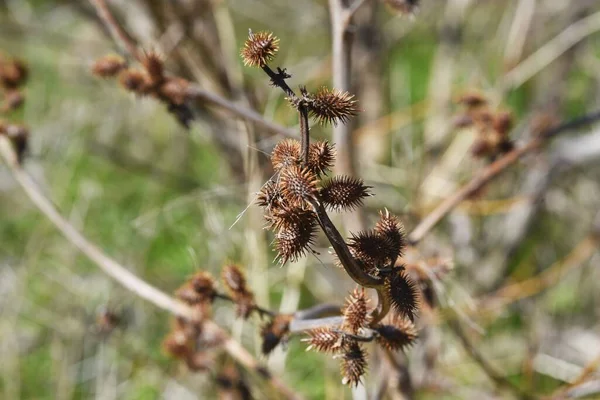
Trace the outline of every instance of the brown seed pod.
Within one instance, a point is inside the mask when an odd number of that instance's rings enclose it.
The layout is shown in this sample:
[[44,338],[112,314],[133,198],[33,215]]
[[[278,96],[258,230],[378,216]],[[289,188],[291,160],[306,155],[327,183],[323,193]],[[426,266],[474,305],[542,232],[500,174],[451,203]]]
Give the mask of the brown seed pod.
[[389,317],[389,322],[385,324],[380,324],[373,329],[379,333],[379,335],[376,340],[381,345],[391,351],[403,350],[412,344],[418,336],[414,325],[411,321],[393,312],[393,316]]
[[342,311],[344,316],[343,329],[348,331],[353,334],[358,334],[360,329],[367,326],[371,320],[371,316],[369,313],[369,305],[370,299],[366,296],[364,288],[355,288],[353,292],[346,298],[346,303]]
[[263,340],[261,349],[263,354],[266,355],[270,354],[274,349],[289,333],[289,327],[292,317],[291,315],[282,314],[278,314],[268,322],[261,328],[261,336]]
[[373,231],[367,231],[365,232],[353,233],[351,238],[349,239],[348,246],[353,256],[357,259],[373,269],[383,268],[389,266],[390,261],[388,256],[389,252],[387,240]]
[[180,78],[167,78],[162,84],[158,90],[159,97],[174,105],[180,105],[184,104],[187,98],[188,92],[189,83],[187,80]]
[[148,75],[151,85],[157,85],[161,84],[164,80],[164,62],[163,57],[154,51],[148,51],[143,54],[141,62]]
[[245,278],[239,267],[231,264],[224,267],[222,273],[222,279],[230,294],[236,304],[236,312],[238,316],[246,319],[255,308],[254,294],[249,290],[248,290]]
[[238,293],[242,293],[247,291],[246,280],[239,266],[233,264],[229,264],[223,267],[222,274],[222,281],[232,296]]
[[195,351],[195,341],[193,337],[185,330],[175,330],[168,335],[163,342],[163,347],[166,352],[170,355],[177,358],[181,358],[185,359]]
[[310,144],[307,167],[318,176],[324,175],[333,167],[335,160],[335,149],[332,144],[327,141],[318,141]]
[[27,81],[28,75],[28,68],[22,61],[13,59],[14,60],[0,60],[0,84],[3,88],[8,89],[15,89],[23,85]]
[[309,95],[307,104],[309,109],[310,115],[316,119],[321,124],[331,123],[335,125],[339,122],[343,123],[347,123],[351,116],[355,116],[359,111],[356,105],[357,102],[352,94],[335,89],[331,90],[326,87],[322,87],[315,95]]
[[279,39],[270,32],[260,32],[254,33],[250,30],[248,39],[247,39],[241,52],[241,56],[245,66],[252,66],[263,67],[273,60],[277,53],[279,48]]
[[467,92],[460,96],[457,102],[465,106],[469,110],[477,108],[488,104],[487,100],[484,95],[478,92]]
[[262,208],[268,211],[273,211],[278,209],[282,207],[283,199],[280,186],[274,181],[270,180],[265,184],[257,194],[256,203]]
[[314,173],[307,168],[303,168],[295,165],[282,170],[280,178],[280,184],[284,199],[288,201],[290,205],[294,205],[303,206],[308,199],[317,198],[318,190],[317,186],[318,182],[318,179]]
[[387,278],[385,283],[388,296],[393,307],[400,315],[404,316],[413,321],[419,306],[419,296],[417,287],[404,271],[404,267],[397,268],[392,272],[391,276]]
[[343,378],[342,383],[352,386],[357,386],[362,376],[366,371],[367,363],[365,350],[357,343],[353,340],[349,345],[342,357],[341,366],[341,373]]
[[335,176],[325,183],[320,191],[321,200],[328,209],[335,211],[350,211],[363,205],[363,199],[372,195],[369,189],[372,187],[364,185],[362,179],[346,176]]
[[25,97],[22,91],[15,89],[11,89],[6,92],[4,96],[4,100],[0,109],[1,112],[7,112],[16,110],[24,104]]
[[309,250],[315,239],[316,227],[316,222],[314,218],[310,224],[292,224],[279,229],[275,236],[276,242],[275,247],[278,252],[278,257],[281,264],[285,264],[288,260],[294,262],[305,255]]
[[135,93],[139,95],[147,94],[150,84],[149,78],[146,72],[138,69],[129,68],[121,72],[119,76],[119,81],[121,85],[127,90]]
[[271,159],[272,164],[275,171],[279,171],[285,168],[300,164],[301,149],[301,145],[299,141],[294,139],[286,139],[279,142],[274,148],[272,152]]
[[339,352],[343,346],[343,334],[328,327],[322,327],[308,331],[309,338],[302,339],[303,343],[308,341],[309,345],[306,350],[307,351],[314,349],[319,352],[334,353]]
[[205,301],[211,302],[215,299],[216,293],[215,282],[211,274],[203,271],[200,271],[193,276],[189,281],[190,285],[200,298],[200,301],[204,302]]
[[118,55],[111,54],[100,58],[96,60],[92,66],[92,73],[98,77],[103,78],[111,78],[116,76],[123,70],[127,67],[127,63],[124,58]]
[[276,231],[280,231],[285,229],[289,229],[299,231],[308,230],[312,232],[316,229],[317,220],[316,215],[312,210],[302,207],[282,207],[274,211],[268,220],[270,224],[269,227]]
[[398,257],[402,255],[407,243],[405,230],[403,225],[397,217],[393,215],[386,209],[385,211],[380,211],[380,219],[376,224],[374,229],[377,234],[384,238],[386,242],[386,246],[384,247],[385,255],[394,263]]
[[511,113],[506,111],[507,112],[499,112],[494,116],[493,125],[494,130],[502,137],[507,137],[511,130],[513,126],[513,117]]

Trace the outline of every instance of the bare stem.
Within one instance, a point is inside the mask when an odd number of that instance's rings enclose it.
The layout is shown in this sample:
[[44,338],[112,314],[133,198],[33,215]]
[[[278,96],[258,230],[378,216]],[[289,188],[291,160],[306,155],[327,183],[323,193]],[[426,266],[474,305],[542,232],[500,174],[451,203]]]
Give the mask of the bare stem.
[[118,44],[124,52],[129,54],[137,60],[139,60],[139,53],[136,45],[129,37],[116,20],[108,7],[105,0],[90,0],[90,2],[95,9],[98,16],[101,20],[108,30],[114,42]]

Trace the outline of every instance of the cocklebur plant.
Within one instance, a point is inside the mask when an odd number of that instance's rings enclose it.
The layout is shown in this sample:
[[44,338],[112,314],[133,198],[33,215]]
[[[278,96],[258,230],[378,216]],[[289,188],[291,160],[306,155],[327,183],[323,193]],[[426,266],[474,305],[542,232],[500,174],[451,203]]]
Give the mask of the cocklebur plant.
[[[365,198],[372,195],[371,188],[358,178],[346,176],[327,177],[335,162],[335,148],[327,141],[310,142],[309,116],[321,124],[347,123],[359,110],[354,96],[349,93],[322,87],[313,95],[304,87],[300,87],[298,96],[285,81],[292,76],[279,66],[275,72],[268,65],[276,56],[279,46],[279,39],[269,32],[250,33],[241,53],[245,65],[260,67],[271,79],[271,84],[284,90],[290,105],[297,110],[300,118],[301,140],[286,139],[277,144],[272,152],[271,159],[275,175],[263,187],[257,196],[257,203],[264,211],[268,229],[273,231],[278,260],[283,264],[289,261],[294,261],[312,252],[318,226],[325,233],[336,255],[337,262],[359,286],[349,297],[342,311],[343,323],[339,326],[320,328],[309,333],[310,347],[319,351],[334,352],[340,359],[344,383],[356,385],[365,371],[367,363],[366,349],[360,343],[374,340],[390,349],[398,350],[412,342],[416,336],[412,323],[419,304],[418,290],[398,261],[406,245],[404,229],[400,221],[386,210],[382,211],[374,229],[353,234],[346,242],[329,217],[327,211],[350,211],[362,206]],[[373,308],[364,288],[376,289],[379,303]],[[395,315],[385,325],[382,321],[389,314]]]

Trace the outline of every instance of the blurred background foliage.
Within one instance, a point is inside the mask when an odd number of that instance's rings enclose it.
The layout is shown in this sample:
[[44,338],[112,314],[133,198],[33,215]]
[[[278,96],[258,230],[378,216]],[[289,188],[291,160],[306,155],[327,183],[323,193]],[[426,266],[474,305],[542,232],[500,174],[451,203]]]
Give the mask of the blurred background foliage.
[[[251,206],[235,225],[236,218],[270,174],[267,155],[278,137],[239,121],[216,107],[200,103],[198,121],[187,132],[155,100],[130,96],[111,81],[102,81],[89,74],[92,61],[116,50],[86,1],[0,0],[0,47],[2,54],[26,60],[31,70],[24,109],[3,118],[24,122],[31,128],[31,150],[26,166],[67,218],[105,251],[163,290],[172,291],[199,268],[216,273],[228,259],[243,264],[260,305],[288,312],[324,301],[341,301],[352,285],[348,279],[342,284],[323,240],[319,256],[281,267],[275,264],[259,210]],[[600,5],[597,1],[513,0],[424,0],[415,18],[400,16],[382,4],[371,1],[357,13],[352,82],[363,112],[355,121],[358,171],[377,195],[366,203],[370,219],[383,207],[401,216],[409,230],[434,206],[474,175],[486,163],[469,156],[472,132],[452,130],[456,97],[474,88],[487,96],[495,108],[513,111],[517,125],[511,136],[518,144],[527,139],[527,124],[541,114],[563,120],[597,109],[600,102]],[[211,377],[189,372],[163,354],[160,342],[169,328],[169,316],[129,294],[90,264],[31,205],[4,170],[0,167],[0,397],[8,399],[215,398]],[[475,304],[501,286],[535,277],[574,254],[590,232],[600,199],[600,168],[582,138],[588,134],[592,143],[600,142],[600,131],[568,135],[538,154],[530,156],[486,188],[485,192],[457,208],[420,246],[421,256],[452,259],[456,269],[443,283],[441,306]],[[143,49],[157,49],[166,55],[168,69],[285,126],[297,126],[296,115],[260,71],[244,69],[237,55],[249,28],[271,30],[281,38],[281,52],[274,64],[287,67],[293,85],[306,84],[311,91],[331,82],[329,18],[326,1],[256,0],[207,1],[114,0],[116,14]],[[599,353],[600,276],[598,252],[588,251],[575,267],[545,289],[543,279],[534,295],[508,302],[483,316],[469,310],[468,323],[477,327],[476,344],[512,381],[538,394],[548,394],[576,378]],[[423,321],[421,340],[408,354],[416,398],[511,398],[511,392],[498,391],[439,318]],[[307,351],[296,338],[264,362],[307,398],[350,399],[351,391],[341,385],[336,361]],[[227,327],[257,355],[260,351],[254,323],[238,322],[228,307],[216,307],[215,320]],[[110,335],[98,334],[98,316],[107,309],[120,313],[122,322]],[[590,28],[573,45],[563,49],[554,38],[583,25]],[[537,60],[530,74],[523,67],[529,56],[548,44],[556,59]],[[256,398],[273,397],[259,384],[253,388]],[[328,138],[330,128],[314,127],[314,137]]]

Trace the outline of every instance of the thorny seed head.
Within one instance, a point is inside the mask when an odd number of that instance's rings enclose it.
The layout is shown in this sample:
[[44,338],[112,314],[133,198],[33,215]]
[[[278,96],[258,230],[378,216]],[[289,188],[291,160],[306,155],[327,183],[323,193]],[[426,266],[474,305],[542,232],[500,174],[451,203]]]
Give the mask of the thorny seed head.
[[152,85],[157,85],[163,82],[164,78],[164,64],[163,57],[154,51],[148,51],[143,54],[142,59],[142,64],[144,68],[148,74],[150,81]]
[[316,227],[316,221],[313,219],[311,223],[307,224],[292,224],[280,229],[275,236],[276,242],[275,247],[278,252],[279,261],[283,264],[290,260],[294,262],[305,255],[309,250],[315,239]]
[[390,313],[386,319],[389,320],[384,324],[378,324],[374,329],[379,335],[376,339],[377,343],[391,351],[403,350],[414,342],[418,335],[417,334],[414,324],[408,319],[395,313]]
[[22,61],[14,59],[10,60],[6,60],[0,59],[0,86],[6,89],[14,89],[24,85],[28,77],[28,68]]
[[325,183],[320,191],[321,202],[329,209],[335,211],[350,211],[363,205],[363,199],[371,195],[369,186],[364,185],[364,183],[361,179],[347,176],[335,176]]
[[17,89],[11,89],[6,91],[4,96],[4,100],[0,108],[0,112],[7,112],[16,110],[24,104],[25,98],[23,92]]
[[222,271],[222,278],[223,282],[231,296],[236,303],[236,309],[237,315],[245,319],[248,317],[255,307],[254,294],[249,290],[248,290],[245,278],[239,267],[230,263],[224,267]]
[[194,338],[190,335],[188,331],[184,329],[176,329],[169,334],[163,341],[163,347],[167,353],[174,357],[181,358],[187,358],[195,349],[195,342]]
[[463,94],[458,98],[457,102],[465,106],[469,110],[473,110],[482,106],[487,105],[488,101],[484,95],[478,92],[468,92]]
[[387,267],[390,262],[388,255],[390,253],[387,240],[373,231],[367,231],[353,234],[349,241],[348,246],[353,256],[358,260],[371,268],[376,269]]
[[121,72],[119,76],[119,82],[126,90],[131,91],[139,95],[144,94],[148,91],[149,83],[149,78],[146,72],[138,69],[129,68]]
[[335,89],[331,90],[326,87],[322,87],[316,94],[307,96],[308,100],[307,104],[310,115],[316,119],[321,124],[332,123],[336,126],[338,122],[347,123],[351,117],[356,115],[359,111],[356,105],[357,102],[352,94]]
[[306,350],[307,351],[314,349],[319,352],[324,352],[335,353],[340,351],[343,346],[343,336],[340,332],[329,327],[322,327],[307,331],[309,338],[302,339],[303,342],[308,342],[309,345]]
[[341,371],[343,378],[342,383],[352,386],[357,386],[363,374],[365,373],[367,365],[366,354],[365,350],[357,343],[354,341],[349,344],[348,349],[343,353],[341,364]]
[[289,229],[296,230],[308,229],[311,230],[316,229],[317,220],[316,219],[316,214],[310,209],[302,207],[282,207],[275,210],[268,219],[270,226],[273,230],[278,231]]
[[499,112],[494,116],[493,125],[494,130],[502,137],[508,136],[512,128],[513,124],[513,117],[511,113],[507,111]]
[[404,316],[413,321],[419,305],[419,298],[418,289],[413,281],[408,276],[404,270],[404,266],[399,268],[395,268],[385,282],[387,294],[393,307],[400,315]]
[[318,176],[325,175],[333,166],[335,162],[335,157],[336,153],[333,145],[327,141],[319,141],[310,143],[307,167]]
[[353,292],[347,297],[343,312],[344,317],[343,328],[353,334],[358,334],[360,329],[367,326],[371,319],[369,312],[369,304],[370,300],[365,293],[364,287],[359,288],[355,288]]
[[224,284],[230,293],[231,294],[239,293],[247,291],[246,284],[246,280],[241,270],[237,265],[230,264],[223,267],[222,274],[222,279]]
[[101,78],[109,78],[117,76],[121,71],[127,67],[127,63],[124,58],[118,55],[110,54],[97,59],[94,63],[92,67],[92,73],[97,76]]
[[215,282],[213,278],[208,272],[200,271],[193,276],[189,281],[191,286],[195,292],[199,295],[202,301],[212,301],[216,294]]
[[179,105],[184,104],[188,96],[189,81],[181,78],[167,78],[158,89],[158,93],[159,97],[167,100],[170,104]]
[[261,329],[261,336],[263,340],[262,347],[262,354],[267,355],[289,334],[289,326],[292,316],[285,314],[278,314],[264,325]]
[[307,168],[294,165],[282,170],[280,178],[280,182],[283,197],[288,201],[290,205],[303,205],[309,199],[316,198],[318,191],[317,185],[318,183],[318,179],[314,173]]
[[271,159],[272,164],[275,171],[279,171],[283,169],[300,163],[301,149],[301,145],[299,141],[294,139],[286,139],[279,142],[274,148],[272,152]]
[[241,56],[245,66],[252,66],[263,67],[273,60],[277,53],[279,48],[279,39],[270,32],[260,32],[254,33],[249,30],[249,36],[245,43],[241,52]]
[[267,211],[272,211],[281,208],[283,199],[280,186],[274,181],[270,180],[260,190],[257,195],[256,203]]
[[391,262],[395,262],[398,257],[401,256],[406,246],[406,234],[403,225],[395,215],[391,215],[387,209],[384,211],[380,211],[380,219],[376,224],[374,229],[376,233],[385,239],[387,243],[385,247],[386,256],[389,257]]

